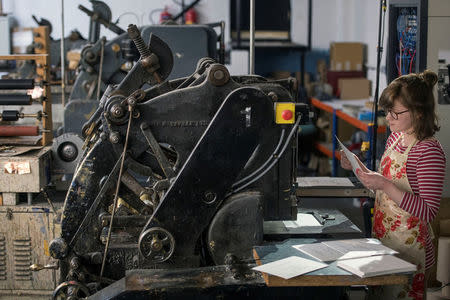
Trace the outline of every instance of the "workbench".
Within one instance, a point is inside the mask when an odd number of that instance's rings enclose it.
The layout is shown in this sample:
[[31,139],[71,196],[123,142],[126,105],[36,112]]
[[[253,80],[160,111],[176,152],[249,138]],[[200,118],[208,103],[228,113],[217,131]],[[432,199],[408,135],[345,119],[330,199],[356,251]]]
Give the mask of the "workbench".
[[[300,184],[301,178],[297,178],[298,187],[296,190],[296,196],[301,197],[312,197],[323,198],[327,197],[342,198],[373,198],[375,197],[374,193],[364,187],[360,181],[355,177],[350,177],[348,178],[354,186],[335,186],[325,185],[305,186]],[[314,177],[316,179],[325,178],[327,177]],[[334,177],[329,180],[336,178]]]
[[[300,198],[364,198],[370,201],[362,202],[364,225],[364,233],[365,237],[370,237],[372,225],[371,218],[371,207],[373,207],[373,201],[370,200],[375,198],[375,194],[370,190],[365,188],[359,180],[355,177],[350,177],[346,178],[340,177],[297,177],[296,182],[297,186],[296,191],[296,196]],[[340,185],[341,186],[333,185],[315,185],[304,184],[305,180],[307,182],[309,178],[320,183],[327,179],[337,181],[344,179],[348,179],[354,186]]]
[[[346,271],[336,266],[336,262],[331,262],[329,266],[306,274],[289,279],[285,279],[265,273],[262,273],[267,286],[271,287],[306,286],[310,287],[319,286],[342,286],[365,285],[395,285],[406,284],[412,275],[412,273],[405,273],[361,278]],[[310,259],[314,259],[309,256],[293,248],[292,245],[312,243],[324,241],[321,239],[305,239],[289,239],[281,243],[280,242],[269,245],[258,246],[254,247],[253,255],[257,264],[261,265],[292,256],[296,256]]]
[[268,221],[264,222],[264,234],[265,238],[274,239],[286,239],[292,237],[296,237],[300,236],[304,238],[308,237],[335,238],[358,238],[363,236],[363,232],[343,214],[335,209],[316,208],[312,209],[308,208],[299,208],[299,213],[311,213],[323,219],[323,224],[320,226],[307,226],[295,228],[287,227],[283,221]]
[[[328,299],[345,299],[347,287],[354,285],[374,285],[403,284],[407,282],[411,274],[401,274],[372,277],[362,279],[338,268],[332,263],[329,267],[287,280],[250,269],[256,265],[251,260],[235,264],[190,268],[164,269],[136,269],[127,271],[126,276],[88,298],[92,300],[103,299],[160,299],[281,299],[310,299],[315,300]],[[294,249],[290,245],[319,241],[314,239],[291,239],[284,242],[254,247],[254,256],[257,264],[267,263],[293,255],[306,257],[306,255]]]

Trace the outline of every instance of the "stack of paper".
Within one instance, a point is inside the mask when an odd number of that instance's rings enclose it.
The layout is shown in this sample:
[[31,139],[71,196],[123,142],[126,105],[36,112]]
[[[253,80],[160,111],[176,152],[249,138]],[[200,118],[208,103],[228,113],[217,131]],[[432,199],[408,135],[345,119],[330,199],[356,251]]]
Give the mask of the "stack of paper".
[[415,265],[396,257],[391,255],[380,255],[378,256],[373,256],[361,258],[342,260],[337,261],[337,266],[354,274],[362,278],[367,277],[375,276],[398,273],[407,272],[412,272],[417,270]]
[[302,252],[323,262],[369,256],[389,254],[395,254],[399,252],[382,245],[380,241],[375,239],[351,239],[347,240],[327,241],[320,243],[293,245],[294,248]]

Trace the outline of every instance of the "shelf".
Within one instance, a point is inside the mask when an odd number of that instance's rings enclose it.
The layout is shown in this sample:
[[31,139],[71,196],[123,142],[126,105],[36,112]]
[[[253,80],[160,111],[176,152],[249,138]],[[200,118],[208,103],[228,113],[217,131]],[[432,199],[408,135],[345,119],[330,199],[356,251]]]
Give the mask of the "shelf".
[[[255,48],[275,48],[290,49],[303,52],[309,51],[308,45],[304,45],[290,42],[276,41],[255,41]],[[238,45],[236,41],[232,41],[232,48],[235,49],[249,49],[250,44],[248,40],[241,40],[241,43]]]
[[[319,185],[315,186],[301,186],[300,184],[296,191],[296,195],[300,197],[316,197],[323,198],[321,197],[340,198],[340,197],[347,198],[351,197],[358,198],[364,198],[369,197],[374,198],[375,195],[369,190],[365,188],[359,180],[355,177],[344,177],[349,179],[353,184],[355,186],[323,186]],[[297,182],[300,180],[297,178]],[[329,177],[324,177],[325,179]],[[314,178],[317,179],[317,177]]]
[[[316,107],[322,110],[326,111],[330,113],[336,112],[336,116],[341,119],[345,121],[351,125],[366,132],[368,132],[370,123],[369,124],[358,119],[352,116],[345,113],[341,110],[336,108],[331,105],[332,102],[329,104],[326,103],[314,98],[311,98],[311,104]],[[378,126],[377,133],[382,133],[386,132],[386,127],[384,126]],[[337,100],[335,101],[339,101],[341,100]]]
[[[325,155],[331,158],[333,157],[332,155],[332,151],[331,149],[332,145],[330,144],[319,143],[315,143],[315,148]],[[339,161],[341,157],[341,156],[339,151],[335,151],[335,156]]]
[[[332,133],[332,140],[331,144],[316,143],[315,146],[319,151],[332,159],[332,176],[337,176],[338,160],[340,160],[340,152],[336,150],[338,149],[337,140],[335,136],[337,135],[338,120],[341,119],[355,128],[362,130],[367,133],[367,141],[371,141],[373,134],[372,129],[374,124],[362,121],[342,111],[346,104],[347,105],[358,108],[358,107],[365,108],[366,99],[354,100],[332,100],[323,102],[315,98],[310,98],[311,105],[332,115],[332,125],[331,129]],[[386,126],[378,126],[377,133],[382,133],[386,132]],[[372,157],[370,148],[367,157]],[[366,163],[369,167],[371,162],[368,159]]]

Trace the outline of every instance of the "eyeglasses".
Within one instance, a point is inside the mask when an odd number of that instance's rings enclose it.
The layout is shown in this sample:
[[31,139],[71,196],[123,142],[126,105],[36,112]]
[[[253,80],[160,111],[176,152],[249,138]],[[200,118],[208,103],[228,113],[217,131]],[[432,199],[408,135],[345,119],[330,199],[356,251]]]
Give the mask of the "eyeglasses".
[[[406,110],[399,112],[395,112],[391,110],[386,111],[390,114],[393,119],[398,120],[398,116],[401,114],[408,112],[410,110]],[[387,117],[387,114],[386,115]]]

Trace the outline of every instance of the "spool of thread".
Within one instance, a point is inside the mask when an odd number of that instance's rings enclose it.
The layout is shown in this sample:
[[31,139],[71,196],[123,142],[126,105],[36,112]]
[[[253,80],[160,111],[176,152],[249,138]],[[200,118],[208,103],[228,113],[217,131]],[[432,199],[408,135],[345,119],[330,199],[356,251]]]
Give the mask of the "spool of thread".
[[[436,279],[444,285],[450,283],[450,237],[440,237],[438,243],[438,249],[437,268]],[[450,297],[450,286],[447,286],[442,289],[442,295],[445,297]]]
[[39,135],[39,127],[37,126],[11,126],[3,125],[5,126],[0,126],[0,136],[35,136]]
[[31,105],[32,103],[32,99],[31,95],[13,94],[10,95],[6,94],[0,94],[0,105]]
[[10,89],[8,90],[17,89],[33,89],[34,87],[34,79],[0,79],[0,89]]

